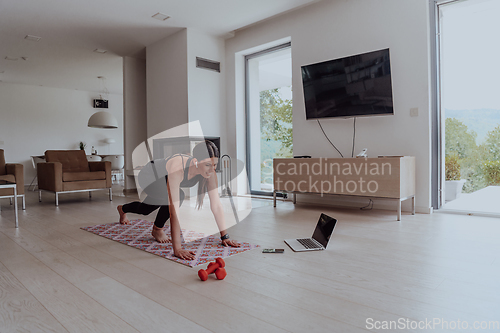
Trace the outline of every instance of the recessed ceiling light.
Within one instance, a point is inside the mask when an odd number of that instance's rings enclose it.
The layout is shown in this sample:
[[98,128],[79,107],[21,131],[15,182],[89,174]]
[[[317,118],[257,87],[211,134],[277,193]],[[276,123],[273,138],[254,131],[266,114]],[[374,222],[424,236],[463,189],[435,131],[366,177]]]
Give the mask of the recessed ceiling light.
[[107,52],[107,50],[101,49],[95,49],[94,52],[103,54]]
[[42,38],[40,37],[39,37],[32,35],[26,35],[24,39],[37,42]]
[[157,13],[155,14],[151,17],[159,20],[164,21],[170,18],[171,17],[167,15],[162,13]]

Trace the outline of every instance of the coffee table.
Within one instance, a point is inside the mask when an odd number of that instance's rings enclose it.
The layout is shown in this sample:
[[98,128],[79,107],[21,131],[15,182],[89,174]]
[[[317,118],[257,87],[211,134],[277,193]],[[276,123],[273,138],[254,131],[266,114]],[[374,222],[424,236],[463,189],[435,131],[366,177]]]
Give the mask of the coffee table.
[[[17,186],[15,182],[6,181],[4,180],[0,180],[0,189],[7,188],[12,188],[14,189],[14,193],[13,197],[14,201],[15,217],[15,227],[18,228],[18,214],[17,195],[17,191],[16,186]],[[12,197],[10,196],[5,196],[8,197]]]

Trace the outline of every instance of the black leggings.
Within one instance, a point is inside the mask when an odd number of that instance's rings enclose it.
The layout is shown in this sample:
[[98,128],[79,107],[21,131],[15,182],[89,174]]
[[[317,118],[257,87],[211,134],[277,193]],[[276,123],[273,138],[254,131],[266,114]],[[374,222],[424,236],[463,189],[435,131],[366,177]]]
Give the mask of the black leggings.
[[[166,222],[170,218],[169,205],[153,205],[142,202],[136,201],[121,206],[124,213],[132,213],[144,215],[148,215],[155,210],[159,208],[159,209],[154,222],[155,226],[159,228],[163,228]],[[181,189],[180,201],[179,206],[181,206],[184,198],[184,194]],[[146,199],[143,201],[147,201]]]

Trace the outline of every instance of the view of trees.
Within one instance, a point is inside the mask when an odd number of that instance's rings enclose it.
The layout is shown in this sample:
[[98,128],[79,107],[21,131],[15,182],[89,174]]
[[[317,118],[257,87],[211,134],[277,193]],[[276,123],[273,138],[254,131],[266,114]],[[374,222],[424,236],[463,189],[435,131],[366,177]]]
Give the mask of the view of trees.
[[476,132],[472,130],[468,130],[468,127],[459,120],[452,118],[447,118],[445,122],[446,132],[445,138],[446,156],[456,154],[462,159],[467,158],[471,154],[475,152],[477,148],[476,141],[477,136]]
[[462,122],[455,118],[447,118],[445,122],[446,131],[445,138],[445,157],[457,156],[460,167],[461,179],[468,179],[464,187],[464,192],[468,193],[476,191],[490,185],[500,185],[499,177],[500,171],[500,125],[487,133],[484,143],[478,144],[476,141],[477,135],[475,131],[471,130]]
[[293,157],[293,151],[292,116],[292,101],[287,99],[283,100],[281,96],[278,88],[260,92],[260,118],[261,140],[261,182],[271,184],[273,179],[268,175],[272,175],[272,159],[275,157]]
[[499,124],[496,128],[491,131],[489,131],[486,140],[486,146],[488,150],[488,152],[490,156],[490,160],[496,160],[496,161],[500,160],[500,126]]

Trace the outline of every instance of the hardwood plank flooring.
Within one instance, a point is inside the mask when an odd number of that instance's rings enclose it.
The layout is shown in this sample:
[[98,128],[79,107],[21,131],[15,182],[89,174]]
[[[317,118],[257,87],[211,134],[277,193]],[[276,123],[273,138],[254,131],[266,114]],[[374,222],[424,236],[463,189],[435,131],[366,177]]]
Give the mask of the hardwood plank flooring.
[[[134,196],[124,196],[117,187],[112,203],[105,192],[94,192],[91,200],[86,193],[61,194],[59,207],[54,206],[53,196],[44,192],[42,203],[38,201],[37,192],[26,191],[26,211],[19,211],[19,229],[14,229],[14,211],[8,200],[1,200],[0,225],[0,332],[207,332],[368,332],[367,319],[396,322],[400,319],[422,321],[438,318],[449,321],[495,321],[500,326],[498,315],[500,303],[500,221],[494,218],[439,214],[402,215],[402,222],[396,222],[392,211],[344,209],[278,202],[276,209],[268,199],[253,200],[254,208],[242,222],[229,230],[233,239],[259,244],[264,248],[285,248],[285,254],[264,254],[259,250],[249,251],[226,259],[228,275],[224,281],[198,281],[197,268],[190,268],[84,231],[80,227],[117,222],[116,205],[135,200]],[[294,254],[283,242],[284,238],[309,237],[321,212],[336,217],[339,221],[327,251]],[[192,211],[194,202],[187,201],[181,208],[188,226],[196,226],[203,213]],[[145,217],[131,214],[129,218],[154,219],[155,213]],[[206,218],[207,230],[216,222]],[[410,332],[426,331],[415,328],[403,330]],[[447,331],[440,325],[436,331]],[[249,203],[242,199],[242,208]]]
[[0,324],[3,332],[68,332],[22,284],[5,266],[0,264]]

